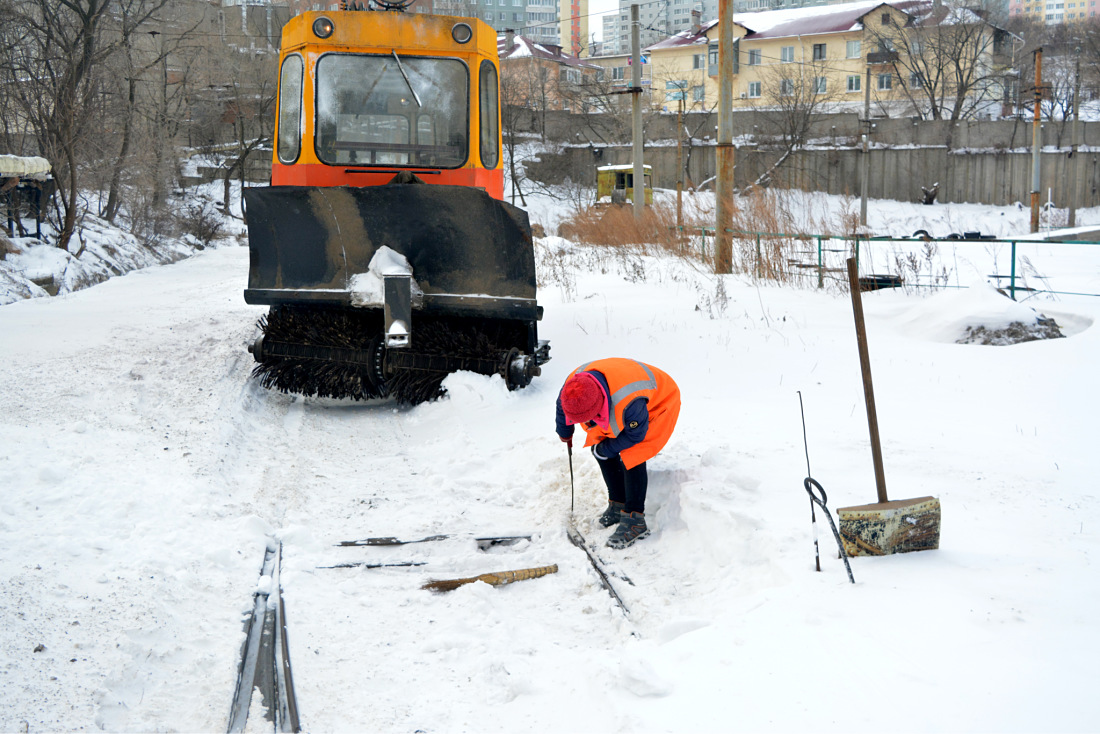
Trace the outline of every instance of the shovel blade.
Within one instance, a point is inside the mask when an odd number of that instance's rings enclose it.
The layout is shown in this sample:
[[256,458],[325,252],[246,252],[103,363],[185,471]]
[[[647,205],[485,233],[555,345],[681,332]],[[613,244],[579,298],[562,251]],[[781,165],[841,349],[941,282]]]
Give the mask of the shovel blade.
[[893,501],[837,509],[841,537],[847,556],[887,555],[897,553],[936,549],[939,547],[941,508],[937,497],[922,497],[916,499]]

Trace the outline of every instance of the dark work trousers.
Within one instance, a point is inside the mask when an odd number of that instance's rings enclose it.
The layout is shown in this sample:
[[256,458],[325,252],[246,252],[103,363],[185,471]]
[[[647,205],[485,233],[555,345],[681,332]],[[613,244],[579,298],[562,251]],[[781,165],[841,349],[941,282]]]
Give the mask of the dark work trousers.
[[618,455],[613,458],[602,460],[597,459],[607,488],[610,501],[625,503],[625,512],[644,512],[648,480],[645,461],[628,471]]

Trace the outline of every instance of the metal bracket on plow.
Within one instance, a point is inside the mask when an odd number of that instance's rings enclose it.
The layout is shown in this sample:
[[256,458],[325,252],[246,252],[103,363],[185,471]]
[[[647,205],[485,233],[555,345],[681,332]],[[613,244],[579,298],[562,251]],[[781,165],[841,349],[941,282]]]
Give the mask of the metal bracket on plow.
[[389,349],[410,347],[411,342],[412,320],[412,275],[405,273],[383,275],[384,293],[385,344]]

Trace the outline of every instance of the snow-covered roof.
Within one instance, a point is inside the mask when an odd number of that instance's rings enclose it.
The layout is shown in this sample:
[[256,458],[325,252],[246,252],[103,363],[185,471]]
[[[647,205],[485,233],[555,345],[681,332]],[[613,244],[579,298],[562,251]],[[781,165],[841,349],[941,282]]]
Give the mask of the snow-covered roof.
[[[682,31],[659,42],[646,47],[646,51],[657,49],[658,50],[698,44],[704,44],[708,42],[707,32],[712,28],[717,26],[719,21],[716,19],[703,24],[697,29],[693,29]],[[735,15],[735,25],[737,23]]]
[[46,159],[39,157],[25,157],[10,155],[0,155],[0,176],[15,176],[19,177],[30,176],[42,176],[51,172],[51,166]]
[[596,69],[601,67],[588,63],[579,57],[564,53],[560,46],[548,44],[540,44],[526,37],[516,34],[503,34],[498,36],[498,56],[501,61],[525,58],[538,58],[573,67],[580,67]]
[[[941,6],[942,10],[937,14],[933,0],[865,0],[841,5],[815,6],[746,13],[733,14],[734,24],[746,30],[745,40],[754,40],[846,32],[862,29],[865,16],[881,7],[889,6],[912,17],[917,24],[932,23],[964,23],[985,22],[980,15],[971,10]],[[716,18],[690,30],[683,31],[647,47],[646,51],[666,49],[708,43],[707,33],[719,24]]]

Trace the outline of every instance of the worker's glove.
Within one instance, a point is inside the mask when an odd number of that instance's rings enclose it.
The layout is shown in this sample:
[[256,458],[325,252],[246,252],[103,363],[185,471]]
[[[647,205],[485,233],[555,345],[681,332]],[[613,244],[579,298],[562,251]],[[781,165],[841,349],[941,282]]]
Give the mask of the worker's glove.
[[[596,458],[601,461],[605,461],[613,457],[609,455],[605,455],[601,453],[600,448],[603,445],[602,442],[592,447],[592,452],[595,457]],[[603,452],[607,452],[607,448],[604,448]]]
[[559,436],[560,440],[565,443],[566,443],[569,448],[572,448],[572,442],[573,438],[572,436],[564,437]]

